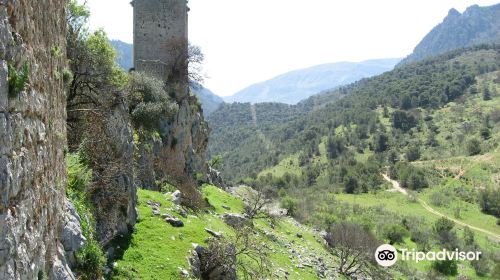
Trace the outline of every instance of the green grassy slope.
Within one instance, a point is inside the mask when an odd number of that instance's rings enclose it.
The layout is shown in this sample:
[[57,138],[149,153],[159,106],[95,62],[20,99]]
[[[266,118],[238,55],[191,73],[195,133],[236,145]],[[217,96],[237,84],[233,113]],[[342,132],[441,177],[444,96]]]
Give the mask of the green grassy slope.
[[[169,195],[145,190],[138,190],[139,203],[138,208],[140,217],[135,230],[131,238],[130,246],[126,249],[122,258],[116,261],[112,279],[180,279],[180,268],[189,270],[187,259],[192,249],[192,242],[205,246],[205,241],[210,235],[203,229],[208,228],[221,233],[226,236],[230,236],[234,233],[232,228],[223,223],[220,215],[226,212],[237,213],[243,213],[243,201],[215,187],[207,185],[203,189],[204,196],[214,208],[207,213],[199,213],[189,212],[186,219],[176,213],[176,207],[170,200]],[[289,218],[282,218],[273,229],[266,220],[258,220],[255,224],[255,232],[261,242],[266,244],[271,251],[270,258],[271,279],[284,279],[286,272],[289,279],[317,279],[316,270],[308,266],[301,267],[307,260],[322,257],[328,266],[333,267],[335,261],[323,245],[317,233]],[[184,222],[185,226],[180,228],[174,228],[157,216],[153,216],[151,208],[147,205],[148,201],[161,203],[161,213],[170,213]],[[304,237],[298,238],[296,233],[301,233]],[[223,205],[231,208],[231,211],[224,209]],[[291,249],[298,253],[290,253]],[[297,258],[297,254],[301,254],[301,258]]]

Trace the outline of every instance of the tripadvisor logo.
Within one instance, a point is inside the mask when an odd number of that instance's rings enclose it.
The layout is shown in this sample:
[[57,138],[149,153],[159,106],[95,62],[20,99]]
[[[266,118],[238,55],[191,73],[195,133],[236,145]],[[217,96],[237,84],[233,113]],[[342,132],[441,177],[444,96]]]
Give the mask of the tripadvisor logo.
[[378,264],[385,267],[389,267],[395,264],[397,260],[398,251],[391,245],[387,244],[383,244],[377,248],[375,254],[375,258]]
[[[482,253],[478,251],[474,252],[464,252],[457,249],[450,251],[445,249],[436,252],[434,251],[427,252],[417,251],[414,249],[410,250],[403,248],[400,249],[401,255],[401,261],[413,261],[417,263],[424,260],[431,261],[453,260],[462,261],[468,260],[469,261],[479,260]],[[395,264],[398,258],[398,251],[391,245],[387,244],[383,244],[376,249],[375,254],[375,258],[378,264],[385,267],[389,267]]]

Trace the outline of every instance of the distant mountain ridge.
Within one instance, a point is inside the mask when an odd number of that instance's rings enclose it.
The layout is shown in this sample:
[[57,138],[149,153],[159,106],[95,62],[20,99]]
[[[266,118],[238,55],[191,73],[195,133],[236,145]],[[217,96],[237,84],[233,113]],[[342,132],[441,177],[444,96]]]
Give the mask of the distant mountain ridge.
[[479,44],[485,44],[500,43],[500,4],[496,4],[491,6],[481,7],[474,5],[469,7],[461,14],[455,9],[451,9],[443,21],[431,30],[414,49],[413,53],[401,61],[399,65],[405,64],[424,59],[428,57],[444,53],[451,50]]
[[126,71],[127,71],[133,67],[133,45],[119,40],[110,40],[111,45],[114,47],[117,53],[117,63]]
[[216,95],[210,90],[200,85],[192,84],[191,86],[191,90],[195,93],[202,105],[203,113],[205,117],[207,117],[219,108],[223,102],[222,98]]
[[[206,117],[216,110],[223,102],[222,98],[216,95],[210,90],[198,84],[191,84],[191,88],[201,102],[204,115]],[[133,68],[133,45],[119,40],[111,40],[110,42],[117,52],[117,56],[116,60],[119,65],[126,71]]]
[[247,102],[251,103],[272,102],[279,102],[289,104],[295,104],[323,91],[332,89],[342,85],[349,84],[363,78],[374,76],[393,69],[393,67],[401,60],[398,58],[392,58],[388,59],[378,59],[359,62],[343,62],[324,64],[288,72],[266,81],[252,85],[238,92],[232,96],[223,97],[225,102]]

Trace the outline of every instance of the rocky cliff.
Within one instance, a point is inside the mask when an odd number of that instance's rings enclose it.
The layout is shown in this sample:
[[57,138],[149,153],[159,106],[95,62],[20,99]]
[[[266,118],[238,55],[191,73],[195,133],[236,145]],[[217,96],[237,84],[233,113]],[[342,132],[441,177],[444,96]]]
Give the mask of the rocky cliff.
[[53,279],[74,279],[65,261],[63,245],[57,239],[64,225],[63,218],[66,207],[65,189],[66,185],[64,149],[66,142],[66,119],[64,86],[60,74],[66,66],[65,55],[57,55],[53,50],[65,50],[65,28],[64,0],[25,1],[0,0],[0,279],[39,279],[47,274]]
[[451,9],[442,22],[431,30],[414,49],[413,53],[401,61],[399,66],[417,61],[455,49],[468,47],[481,44],[496,44],[500,43],[500,4],[496,4],[491,6],[482,7],[475,5],[468,7],[461,15],[456,9]]
[[159,131],[161,139],[147,138],[140,142],[139,148],[138,171],[138,179],[141,186],[148,189],[156,190],[160,187],[158,183],[167,182],[176,185],[184,185],[190,189],[194,188],[196,184],[195,178],[197,174],[207,174],[207,168],[205,158],[205,152],[208,142],[209,128],[203,117],[201,107],[194,95],[186,93],[188,90],[178,86],[176,90],[179,109],[172,122],[162,121]]

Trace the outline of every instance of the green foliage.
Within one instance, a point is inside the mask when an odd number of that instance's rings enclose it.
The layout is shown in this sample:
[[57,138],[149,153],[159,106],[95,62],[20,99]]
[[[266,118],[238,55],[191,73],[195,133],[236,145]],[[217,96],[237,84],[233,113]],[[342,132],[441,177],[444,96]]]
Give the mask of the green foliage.
[[373,149],[376,153],[380,153],[385,151],[388,149],[389,145],[388,143],[389,139],[387,135],[383,133],[380,133],[376,135],[374,139],[374,149]]
[[124,72],[115,62],[116,52],[109,42],[109,40],[105,32],[101,29],[96,31],[86,38],[85,42],[85,46],[88,52],[88,64],[92,66],[97,71],[106,71],[100,73],[102,76],[96,80],[105,79],[112,85],[118,87],[125,85],[127,78]]
[[488,86],[484,86],[483,91],[483,96],[482,96],[485,101],[491,100],[491,94],[490,90]]
[[434,231],[438,233],[441,232],[447,232],[451,231],[454,227],[454,223],[448,219],[444,217],[438,219],[434,225]]
[[415,161],[419,159],[421,155],[421,154],[420,150],[418,146],[413,146],[409,147],[406,153],[406,159],[411,162],[411,161]]
[[481,153],[481,142],[477,139],[474,138],[467,142],[467,151],[470,156],[472,156],[477,155]]
[[500,191],[496,188],[489,188],[481,190],[480,189],[479,196],[479,204],[483,212],[493,215],[498,218],[500,218]]
[[22,72],[18,73],[15,67],[9,63],[8,66],[8,75],[9,93],[9,97],[12,98],[18,97],[21,92],[25,90],[29,80],[29,66],[28,62],[24,62],[23,65]]
[[67,21],[70,28],[70,33],[74,33],[79,31],[87,22],[90,15],[90,10],[85,5],[79,4],[77,0],[65,0],[66,16]]
[[397,162],[394,167],[394,174],[396,178],[400,181],[402,187],[407,188],[414,190],[425,188],[429,186],[424,169],[416,167],[405,162]]
[[416,118],[411,114],[408,113],[404,111],[398,111],[400,110],[393,112],[392,116],[392,120],[393,126],[394,128],[403,130],[405,132],[409,131],[412,128],[416,126],[417,122]]
[[103,252],[101,247],[97,241],[93,239],[89,239],[91,240],[87,240],[87,244],[83,247],[76,253],[77,269],[80,273],[81,279],[88,280],[100,279],[103,275],[103,268],[106,264],[106,259]]
[[103,273],[103,268],[106,263],[106,259],[100,245],[95,239],[95,225],[93,209],[92,205],[88,198],[88,193],[92,180],[92,171],[83,163],[79,154],[73,154],[69,153],[66,158],[68,183],[67,196],[70,200],[81,218],[82,233],[86,237],[87,242],[76,254],[77,270],[83,279],[91,280],[100,278]]
[[[367,146],[377,153],[383,153],[388,150],[395,150],[403,155],[414,133],[425,134],[425,138],[410,144],[421,148],[421,156],[425,156],[426,150],[422,145],[428,141],[430,146],[437,148],[444,141],[432,120],[422,121],[420,115],[423,110],[432,111],[460,99],[476,81],[476,77],[486,69],[491,72],[499,67],[496,62],[496,47],[481,46],[476,48],[455,51],[421,62],[403,66],[373,78],[366,79],[334,91],[324,93],[293,106],[273,103],[255,104],[224,104],[208,118],[212,129],[208,152],[212,155],[222,154],[225,159],[223,175],[227,178],[237,181],[275,165],[291,155],[299,155],[301,166],[316,164],[317,157],[325,155],[337,160],[339,150],[331,149],[336,145],[327,138],[344,139],[344,154],[352,152],[351,156],[356,158],[356,153],[365,154]],[[327,152],[321,155],[319,146],[325,144]],[[392,110],[400,107],[404,102],[406,110]],[[384,107],[391,118],[384,118]],[[328,144],[333,144],[328,152]]]
[[299,202],[295,199],[287,196],[288,197],[284,197],[281,201],[281,207],[287,210],[287,213],[292,216],[295,214],[296,214],[298,203]]
[[59,45],[53,45],[51,49],[51,53],[52,57],[58,58],[62,56],[63,55],[63,51]]
[[326,145],[327,153],[329,159],[335,159],[345,151],[345,141],[343,138],[339,137],[329,137]]
[[128,88],[126,93],[126,97],[128,101],[133,123],[135,127],[145,129],[151,131],[158,130],[160,126],[160,122],[163,121],[171,122],[178,109],[178,106],[172,98],[170,98],[164,88],[164,83],[160,80],[142,73],[132,72],[129,78]]
[[223,166],[223,159],[222,155],[214,155],[208,162],[208,166],[215,169],[218,169]]
[[482,256],[479,260],[475,260],[471,261],[471,264],[477,276],[483,277],[487,276],[490,271],[491,271],[490,264],[489,260],[484,256]]
[[37,279],[40,280],[47,280],[48,278],[45,272],[46,271],[40,270],[38,273]]
[[409,235],[408,231],[402,225],[396,224],[393,224],[386,226],[384,230],[383,229],[384,235],[384,237],[388,239],[391,245],[392,244],[401,243],[403,242],[405,237]]
[[454,276],[458,274],[458,265],[456,261],[452,260],[442,260],[440,261],[434,261],[432,264],[433,269],[445,275],[450,276]]
[[86,191],[92,180],[92,171],[86,166],[82,163],[79,154],[68,154],[66,158],[67,171],[68,191],[75,193],[83,193]]

